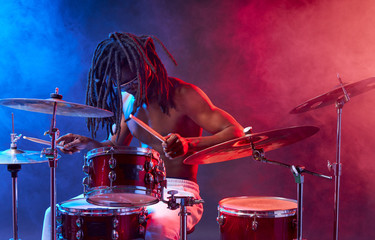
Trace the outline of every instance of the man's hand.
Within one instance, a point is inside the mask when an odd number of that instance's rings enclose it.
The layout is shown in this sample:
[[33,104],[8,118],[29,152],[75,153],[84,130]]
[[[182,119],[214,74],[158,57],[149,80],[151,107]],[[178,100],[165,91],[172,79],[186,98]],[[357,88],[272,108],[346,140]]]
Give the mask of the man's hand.
[[71,154],[87,148],[89,144],[91,144],[93,140],[90,138],[75,134],[69,133],[57,139],[57,143],[63,145],[63,149],[59,149],[64,153],[66,153]]
[[164,152],[167,157],[171,159],[174,158],[187,154],[189,149],[189,141],[178,134],[173,133],[166,136],[166,141],[162,143],[162,145]]

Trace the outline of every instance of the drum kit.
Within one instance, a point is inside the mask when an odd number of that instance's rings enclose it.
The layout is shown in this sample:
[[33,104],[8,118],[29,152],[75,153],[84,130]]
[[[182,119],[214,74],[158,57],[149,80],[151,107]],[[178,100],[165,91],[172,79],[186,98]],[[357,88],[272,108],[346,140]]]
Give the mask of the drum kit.
[[[181,239],[186,239],[186,218],[188,213],[185,207],[203,203],[202,199],[176,196],[177,191],[170,191],[167,202],[163,197],[163,191],[166,186],[166,174],[164,164],[158,153],[151,149],[127,147],[103,147],[89,151],[85,156],[83,171],[86,175],[83,181],[85,198],[76,198],[56,205],[55,173],[58,159],[57,149],[63,147],[56,144],[59,132],[56,126],[56,115],[98,118],[112,117],[113,113],[103,109],[64,101],[57,88],[48,99],[24,99],[20,98],[0,99],[0,105],[27,111],[52,114],[51,126],[46,133],[50,136],[51,142],[28,137],[24,139],[51,146],[41,152],[33,151],[24,151],[17,148],[17,142],[22,136],[14,133],[14,122],[12,113],[12,128],[10,149],[0,152],[0,164],[7,165],[12,177],[13,219],[13,239],[18,240],[17,209],[17,173],[21,170],[21,165],[48,162],[50,169],[51,237],[55,240],[58,233],[59,239],[102,239],[94,236],[109,236],[104,239],[124,239],[141,238],[145,236],[147,212],[144,207],[162,201],[166,203],[170,209],[180,208],[181,230]],[[246,128],[244,136],[205,149],[190,156],[184,160],[184,164],[210,164],[252,156],[254,160],[289,168],[294,176],[297,187],[297,201],[278,197],[251,197],[247,196],[226,198],[219,202],[217,221],[220,227],[221,239],[295,239],[302,240],[302,212],[304,173],[328,179],[333,177],[310,171],[301,166],[287,164],[267,159],[264,153],[302,140],[316,134],[319,129],[313,126],[299,126],[258,133],[252,133],[250,128]],[[342,169],[340,161],[341,145],[341,122],[342,108],[352,97],[375,88],[375,77],[350,84],[343,84],[338,76],[340,83],[338,88],[307,101],[293,109],[291,113],[300,113],[334,104],[337,110],[337,123],[336,162],[330,166],[334,173],[335,181],[334,208],[335,212],[334,231],[334,239],[338,239],[339,201],[340,180]],[[132,115],[133,120],[160,140],[165,140],[162,136]],[[139,229],[135,233],[132,229]]]

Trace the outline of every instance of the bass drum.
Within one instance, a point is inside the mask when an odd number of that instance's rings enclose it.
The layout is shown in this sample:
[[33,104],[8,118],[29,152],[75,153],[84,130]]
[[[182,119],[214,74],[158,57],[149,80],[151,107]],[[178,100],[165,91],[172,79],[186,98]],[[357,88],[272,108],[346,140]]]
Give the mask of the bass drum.
[[159,153],[151,149],[131,147],[101,147],[103,148],[93,149],[86,154],[83,169],[84,173],[87,175],[83,180],[84,190],[84,194],[88,202],[97,205],[115,207],[136,207],[149,205],[157,203],[161,198],[161,194],[166,184],[166,175],[163,161],[160,157]]
[[218,207],[218,216],[217,221],[220,226],[220,232],[221,240],[231,240],[235,239],[248,240],[289,240],[296,239],[297,235],[297,222],[296,218],[297,206],[297,202],[294,200],[277,197],[257,197],[244,196],[238,197],[226,198],[220,201]]
[[146,223],[147,211],[143,208],[111,208],[98,206],[87,203],[84,198],[76,198],[57,205],[57,239],[72,240],[82,239],[87,240],[106,240],[110,239],[117,240],[144,239],[146,230]]

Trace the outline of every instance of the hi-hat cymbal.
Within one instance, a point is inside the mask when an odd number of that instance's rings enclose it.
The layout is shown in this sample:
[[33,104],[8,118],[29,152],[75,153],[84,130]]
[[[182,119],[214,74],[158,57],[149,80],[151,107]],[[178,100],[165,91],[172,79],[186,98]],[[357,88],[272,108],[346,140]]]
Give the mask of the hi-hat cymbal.
[[242,137],[225,142],[208,148],[198,152],[190,156],[184,160],[184,163],[192,165],[199,164],[207,164],[221,162],[246,157],[252,155],[252,144],[255,149],[263,149],[265,152],[280,148],[304,139],[318,132],[319,128],[312,126],[297,126],[299,127],[294,127],[253,134],[249,134]]
[[37,99],[15,98],[10,98],[8,99],[0,99],[0,105],[16,109],[42,113],[53,114],[53,109],[54,103],[57,103],[57,107],[56,112],[57,115],[71,116],[82,117],[87,117],[96,118],[109,117],[114,116],[112,112],[102,109],[86,105],[68,102],[58,99],[51,98],[49,99]]
[[7,150],[0,152],[0,164],[8,164],[6,165],[15,164],[26,164],[41,163],[46,162],[49,160],[43,155],[42,155],[40,151],[24,151],[17,149],[7,149]]
[[[344,93],[341,86],[333,90],[321,95],[311,99],[301,104],[292,110],[290,113],[302,113],[311,110],[323,107],[328,105],[335,104],[339,100],[344,98]],[[343,85],[350,98],[352,97],[368,91],[374,89],[375,89],[375,77],[359,81],[354,83]]]

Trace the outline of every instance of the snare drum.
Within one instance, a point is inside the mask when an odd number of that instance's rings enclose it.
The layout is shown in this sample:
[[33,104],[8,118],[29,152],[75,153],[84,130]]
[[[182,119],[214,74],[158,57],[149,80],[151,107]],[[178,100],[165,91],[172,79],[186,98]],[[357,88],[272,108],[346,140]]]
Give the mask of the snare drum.
[[150,205],[158,202],[161,198],[161,194],[166,184],[166,175],[163,161],[160,157],[159,153],[151,149],[130,147],[101,147],[103,148],[93,149],[86,154],[84,163],[83,170],[87,175],[83,180],[84,192],[87,201],[93,204],[104,206],[119,207],[134,207]]
[[114,208],[97,206],[86,202],[85,198],[79,198],[66,201],[57,205],[57,215],[56,219],[57,223],[57,235],[58,239],[74,240],[78,239],[91,240],[96,240],[113,239],[117,240],[140,239],[144,239],[146,228],[146,221],[147,211],[143,208]]
[[254,197],[245,196],[239,197],[225,198],[219,202],[218,211],[218,216],[217,221],[220,226],[220,232],[222,240],[236,239],[247,240],[265,239],[270,240],[288,240],[295,239],[297,236],[296,214],[297,208],[297,202],[294,200],[276,197]]

